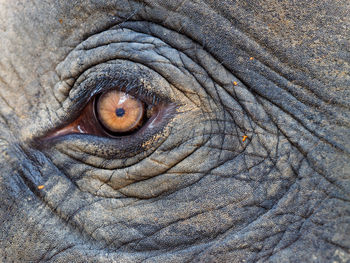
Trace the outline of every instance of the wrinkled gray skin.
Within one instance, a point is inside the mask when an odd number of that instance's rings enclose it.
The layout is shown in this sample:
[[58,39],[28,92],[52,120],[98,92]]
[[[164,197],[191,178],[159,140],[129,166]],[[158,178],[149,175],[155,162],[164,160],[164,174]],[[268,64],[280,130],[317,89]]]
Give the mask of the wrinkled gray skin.
[[[0,262],[341,262],[350,262],[350,208],[349,204],[350,122],[350,8],[349,1],[273,1],[216,1],[212,0],[114,1],[27,1],[1,0],[0,8]],[[62,136],[56,140],[42,141],[47,134],[73,121],[95,93],[110,90],[112,82],[142,88],[143,93],[152,92],[157,98],[177,104],[176,112],[159,127],[149,126],[146,133],[114,139],[83,134]]]

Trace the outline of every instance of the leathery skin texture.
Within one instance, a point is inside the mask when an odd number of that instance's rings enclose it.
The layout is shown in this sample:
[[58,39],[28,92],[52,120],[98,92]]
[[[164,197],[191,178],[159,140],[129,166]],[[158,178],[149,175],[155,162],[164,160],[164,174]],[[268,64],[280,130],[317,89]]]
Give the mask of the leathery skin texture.
[[[184,0],[40,1],[0,0],[0,262],[350,262],[350,254],[350,14],[350,1],[235,0]],[[102,130],[92,113],[84,122],[87,132],[58,132],[78,118],[85,107],[116,87],[151,105],[156,105],[156,116],[148,119],[138,131],[125,135],[110,135]]]

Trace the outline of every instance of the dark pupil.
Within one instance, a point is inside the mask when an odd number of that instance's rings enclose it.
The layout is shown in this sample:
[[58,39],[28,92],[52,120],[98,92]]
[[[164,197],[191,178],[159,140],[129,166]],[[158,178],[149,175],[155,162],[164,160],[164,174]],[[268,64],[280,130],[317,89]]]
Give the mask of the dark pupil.
[[122,108],[117,108],[116,110],[116,114],[119,118],[120,117],[124,116],[125,112],[126,111]]

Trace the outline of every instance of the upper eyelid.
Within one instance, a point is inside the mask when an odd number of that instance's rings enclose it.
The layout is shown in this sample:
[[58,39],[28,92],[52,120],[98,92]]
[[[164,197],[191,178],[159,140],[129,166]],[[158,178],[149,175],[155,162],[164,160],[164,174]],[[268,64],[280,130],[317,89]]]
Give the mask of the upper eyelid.
[[[141,97],[146,98],[152,97],[155,101],[161,100],[168,101],[168,96],[171,92],[171,89],[168,83],[163,79],[153,75],[151,71],[145,72],[145,69],[138,68],[131,62],[125,62],[121,63],[102,63],[90,69],[76,80],[74,86],[70,88],[69,92],[62,101],[62,107],[66,110],[72,110],[72,106],[81,107],[80,103],[83,101],[87,103],[90,99],[96,95],[118,87],[123,88],[127,93],[131,92],[136,95],[137,92],[140,92]],[[108,73],[104,72],[107,68]],[[158,88],[151,88],[155,86]],[[125,69],[131,69],[126,71]],[[147,102],[151,103],[153,102],[147,101]]]
[[[117,63],[114,66],[112,61],[106,62],[96,65],[90,68],[85,71],[76,79],[69,78],[67,84],[67,80],[65,80],[58,82],[54,90],[54,94],[56,95],[56,99],[60,101],[61,105],[68,110],[71,106],[73,104],[78,107],[80,107],[77,102],[77,98],[82,98],[83,95],[91,97],[102,91],[106,85],[102,85],[104,80],[88,92],[79,88],[81,83],[84,82],[91,72],[96,75],[98,75],[98,71],[96,67],[104,66],[106,70],[106,68],[113,68]],[[161,76],[156,72],[152,72],[152,70],[145,66],[134,62],[130,61],[123,60],[122,65],[130,68],[134,70],[134,76],[130,76],[130,70],[126,71],[122,73],[115,71],[116,75],[120,74],[121,79],[130,78],[140,81],[139,86],[144,86],[148,88],[157,87],[149,90],[161,98],[171,98],[172,89],[166,79]],[[144,77],[138,69],[139,68],[135,69],[135,65],[140,68],[140,67],[144,67],[143,69]],[[169,63],[168,59],[163,61]],[[114,61],[120,61],[118,58]],[[157,73],[155,77],[153,73]],[[131,79],[128,83],[132,83]],[[97,76],[93,79],[99,78]],[[116,77],[116,79],[120,77],[119,76]],[[83,68],[85,68],[85,64]],[[145,72],[145,68],[147,72]],[[87,100],[85,97],[85,101]],[[117,65],[120,66],[121,64]]]
[[[74,88],[78,86],[79,78],[91,69],[101,64],[105,64],[112,63],[114,61],[125,61],[125,63],[130,62],[138,63],[132,59],[129,61],[127,59],[132,57],[128,53],[132,54],[136,52],[134,44],[138,43],[137,50],[142,52],[148,50],[152,52],[152,57],[157,54],[158,58],[157,62],[170,63],[168,59],[163,56],[161,56],[154,51],[155,45],[160,46],[166,45],[165,43],[145,34],[134,32],[128,29],[117,30],[106,31],[90,37],[70,52],[62,62],[57,65],[56,72],[60,79],[60,81],[54,86],[54,95],[59,103],[63,104],[65,100],[71,96]],[[131,43],[132,48],[129,48],[130,44],[126,45],[124,43]],[[120,49],[119,49],[114,45],[119,45]],[[99,90],[94,91],[99,93]]]

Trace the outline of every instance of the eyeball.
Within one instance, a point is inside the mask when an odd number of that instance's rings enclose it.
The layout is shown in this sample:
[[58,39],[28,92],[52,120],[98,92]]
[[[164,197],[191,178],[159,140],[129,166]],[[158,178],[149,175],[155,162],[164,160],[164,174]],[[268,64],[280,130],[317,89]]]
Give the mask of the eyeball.
[[113,90],[103,94],[98,98],[97,103],[96,110],[98,119],[104,127],[104,128],[113,133],[127,133],[133,131],[142,125],[143,120],[145,112],[145,106],[143,102],[137,99],[131,95],[121,91]]

